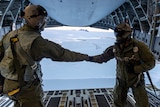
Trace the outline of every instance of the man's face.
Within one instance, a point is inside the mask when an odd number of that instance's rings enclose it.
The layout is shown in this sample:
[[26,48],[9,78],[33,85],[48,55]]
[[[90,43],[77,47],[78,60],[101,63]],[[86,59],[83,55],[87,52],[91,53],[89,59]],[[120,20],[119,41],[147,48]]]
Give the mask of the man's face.
[[119,43],[124,43],[128,37],[129,36],[124,34],[126,33],[124,30],[117,28],[114,30],[114,33],[116,38],[116,42]]

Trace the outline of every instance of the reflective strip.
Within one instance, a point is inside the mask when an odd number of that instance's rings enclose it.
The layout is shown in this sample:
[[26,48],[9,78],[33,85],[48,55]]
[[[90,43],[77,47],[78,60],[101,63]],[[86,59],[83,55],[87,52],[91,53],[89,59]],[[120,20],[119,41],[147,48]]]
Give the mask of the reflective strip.
[[19,92],[20,90],[20,88],[16,89],[8,93],[9,96],[11,96]]

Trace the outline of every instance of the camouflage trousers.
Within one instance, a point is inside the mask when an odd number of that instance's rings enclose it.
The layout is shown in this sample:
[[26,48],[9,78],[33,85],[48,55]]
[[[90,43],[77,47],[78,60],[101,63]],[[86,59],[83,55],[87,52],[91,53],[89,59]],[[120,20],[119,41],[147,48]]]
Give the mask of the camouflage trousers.
[[[35,83],[31,85],[31,86],[24,89],[16,94],[12,96],[8,96],[14,101],[14,107],[44,107],[42,100],[43,96],[43,90],[40,83]],[[9,93],[10,89],[11,89],[16,86],[14,85],[19,83],[16,83],[16,81],[9,80],[5,80],[4,91],[7,94],[8,91]]]
[[[122,86],[118,83],[116,81],[116,84],[114,88],[113,96],[114,100],[114,106],[112,107],[125,107],[127,103],[126,101],[127,99],[127,95],[129,88],[129,87]],[[138,87],[131,87],[133,95],[134,95],[134,98],[136,102],[135,106],[138,107],[149,107],[149,105],[147,93],[145,89],[145,86],[141,84],[141,85],[136,86]]]

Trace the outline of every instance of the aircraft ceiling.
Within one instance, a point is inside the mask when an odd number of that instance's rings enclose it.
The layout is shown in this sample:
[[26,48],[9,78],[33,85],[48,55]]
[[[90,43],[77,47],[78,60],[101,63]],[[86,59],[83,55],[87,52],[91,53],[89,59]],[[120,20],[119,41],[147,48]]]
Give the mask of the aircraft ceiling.
[[84,26],[91,25],[95,23],[103,18],[112,12],[125,2],[125,0],[89,0],[46,0],[48,1],[40,0],[30,0],[31,3],[35,4],[39,4],[46,8],[50,17],[61,23],[65,25],[76,26]]

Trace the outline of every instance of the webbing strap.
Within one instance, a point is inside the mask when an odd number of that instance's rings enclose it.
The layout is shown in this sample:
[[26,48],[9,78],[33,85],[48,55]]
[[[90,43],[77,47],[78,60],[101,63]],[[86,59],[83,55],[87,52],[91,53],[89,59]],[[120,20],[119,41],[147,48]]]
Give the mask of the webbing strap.
[[18,81],[20,86],[18,86],[20,87],[8,93],[9,96],[11,97],[18,93],[18,92],[22,92],[23,91],[27,88],[31,86],[34,82],[35,81],[30,81],[26,84],[23,77],[24,77],[25,70],[25,66],[21,66],[16,56],[15,47],[15,46],[19,49],[20,53],[21,53],[32,68],[36,68],[35,65],[34,61],[30,58],[28,54],[24,51],[20,45],[19,40],[17,36],[18,36],[18,32],[15,36],[10,38],[11,48],[13,55],[14,65],[16,70],[14,70],[19,72],[17,72],[18,74]]
[[21,67],[16,55],[14,45],[15,47],[15,43],[19,41],[17,38],[18,35],[16,34],[15,36],[10,39],[11,47],[12,52],[13,56],[13,59],[15,63],[14,64],[16,70],[14,71],[17,71],[18,75],[18,80],[20,87],[20,88],[24,86],[25,84],[23,80],[24,70],[24,68],[22,66]]
[[[20,41],[19,43],[18,35],[15,35],[12,39],[11,37],[11,42],[16,45],[17,48],[21,54],[22,56],[23,54],[23,56],[26,60],[34,72],[35,69],[36,70],[38,67],[37,63],[33,61],[33,60],[24,50],[21,46]],[[34,73],[34,78],[36,79],[40,79],[38,80],[42,81],[41,77],[38,77],[41,75],[38,75],[36,71]],[[30,81],[29,80],[29,82],[30,82]]]
[[[13,45],[11,46],[14,46],[15,43],[20,52],[24,57],[29,64],[32,68],[35,68],[35,63],[30,57],[23,49],[20,44],[19,41],[18,37],[17,36],[19,35],[15,35],[15,36],[11,38],[11,42]],[[14,50],[14,47],[13,48]]]

